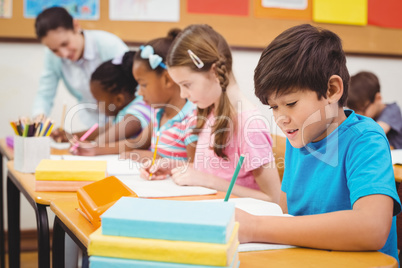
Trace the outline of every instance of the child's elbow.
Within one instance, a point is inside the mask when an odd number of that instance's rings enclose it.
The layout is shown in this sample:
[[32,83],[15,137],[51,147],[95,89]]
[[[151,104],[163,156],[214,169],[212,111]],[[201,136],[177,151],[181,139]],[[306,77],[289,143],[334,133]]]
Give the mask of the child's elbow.
[[376,228],[378,229],[374,231],[366,234],[366,238],[363,246],[365,251],[366,250],[379,250],[384,247],[385,244],[388,238],[390,229],[386,228]]

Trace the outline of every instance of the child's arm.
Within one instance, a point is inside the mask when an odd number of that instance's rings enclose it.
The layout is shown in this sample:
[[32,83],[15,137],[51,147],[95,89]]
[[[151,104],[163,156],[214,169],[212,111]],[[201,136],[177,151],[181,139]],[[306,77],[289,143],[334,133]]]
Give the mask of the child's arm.
[[186,147],[187,152],[187,156],[188,162],[193,163],[194,161],[195,154],[197,142],[193,142],[189,144]]
[[78,147],[75,154],[80,155],[91,156],[95,155],[116,154],[123,154],[128,151],[135,149],[148,149],[151,143],[152,131],[150,135],[149,133],[153,129],[150,123],[147,128],[142,131],[136,138],[127,140],[124,139],[116,142],[108,143],[102,143],[99,139],[96,146],[91,146],[89,149],[88,146],[82,146]]
[[381,126],[385,133],[386,135],[391,129],[390,125],[382,121],[377,121],[377,123]]
[[290,217],[271,217],[254,216],[240,210],[236,209],[236,221],[240,221],[239,238],[241,242],[265,242],[276,243],[323,249],[355,251],[368,250],[378,250],[383,247],[388,237],[392,223],[393,209],[394,202],[391,197],[384,195],[370,195],[358,199],[354,204],[352,210],[347,210],[315,215]]
[[[66,132],[64,131],[66,130],[56,129],[50,134],[51,138],[57,142],[69,142],[71,141],[71,137],[76,136],[79,138],[80,137],[85,134],[87,130],[74,133],[71,134]],[[100,130],[99,132],[99,128],[97,128],[90,134],[86,140],[89,141],[94,140],[98,137]]]
[[279,203],[280,195],[281,192],[280,187],[280,181],[279,174],[274,161],[261,166],[253,171],[253,175],[256,181],[259,186],[261,191],[259,195],[261,197],[254,197],[256,198],[272,202]]
[[128,114],[124,116],[124,117],[119,123],[111,125],[108,129],[105,129],[105,131],[99,134],[97,140],[106,142],[107,143],[113,142],[121,140],[128,139],[133,136],[140,132],[141,132],[142,127],[141,126],[140,120],[135,116],[131,114]]
[[[220,191],[226,192],[230,184],[230,182],[212,174],[205,173],[194,169],[191,165],[185,169],[181,167],[176,168],[172,170],[172,178],[178,185],[197,186],[201,186],[213,189]],[[268,195],[262,191],[253,189],[235,184],[232,191],[232,194],[241,197],[250,197],[264,200],[272,202],[278,203],[280,190],[279,185],[279,177],[275,171],[264,167],[260,167],[261,170],[257,171],[258,176],[273,175],[273,180],[268,186],[272,187],[273,196]],[[263,171],[267,169],[267,172]],[[277,176],[276,178],[275,173]]]

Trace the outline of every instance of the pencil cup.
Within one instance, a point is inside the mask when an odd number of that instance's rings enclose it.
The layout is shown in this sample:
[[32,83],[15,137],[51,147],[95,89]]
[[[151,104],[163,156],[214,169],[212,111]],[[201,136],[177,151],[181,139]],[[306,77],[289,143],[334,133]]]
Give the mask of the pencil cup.
[[50,159],[50,137],[28,137],[14,136],[14,166],[15,170],[26,173],[34,173],[37,166],[42,159]]

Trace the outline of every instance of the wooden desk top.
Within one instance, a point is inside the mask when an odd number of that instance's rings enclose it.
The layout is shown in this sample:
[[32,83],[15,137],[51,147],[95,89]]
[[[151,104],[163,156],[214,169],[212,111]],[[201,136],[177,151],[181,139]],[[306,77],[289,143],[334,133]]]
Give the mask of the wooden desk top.
[[402,165],[395,165],[393,166],[394,172],[395,180],[397,183],[401,183],[402,181]]
[[19,172],[14,169],[14,161],[9,161],[7,164],[7,169],[15,179],[24,189],[35,202],[39,204],[46,205],[50,205],[50,201],[60,198],[76,198],[76,192],[37,192],[34,190],[35,182],[35,175],[31,173],[23,173]]
[[[278,267],[299,267],[320,268],[324,267],[329,268],[349,267],[353,268],[360,267],[381,267],[394,268],[398,267],[397,261],[392,257],[379,252],[348,252],[330,251],[301,248],[295,248],[291,249],[275,250],[267,251],[245,252],[240,253],[240,267],[255,268]],[[96,230],[85,218],[76,211],[79,206],[76,198],[67,198],[54,200],[50,204],[51,209],[62,222],[72,231],[86,248],[89,244],[89,235]],[[211,199],[224,197],[224,193],[216,195],[191,197],[187,200],[205,199],[207,197]]]

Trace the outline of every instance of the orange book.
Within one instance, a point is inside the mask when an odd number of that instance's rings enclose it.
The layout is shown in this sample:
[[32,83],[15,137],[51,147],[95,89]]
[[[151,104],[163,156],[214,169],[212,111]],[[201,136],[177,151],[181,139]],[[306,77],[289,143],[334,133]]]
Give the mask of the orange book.
[[87,185],[77,190],[77,195],[79,204],[81,212],[95,227],[99,227],[101,223],[100,216],[117,201],[123,196],[134,197],[138,197],[138,195],[113,175],[104,179]]

